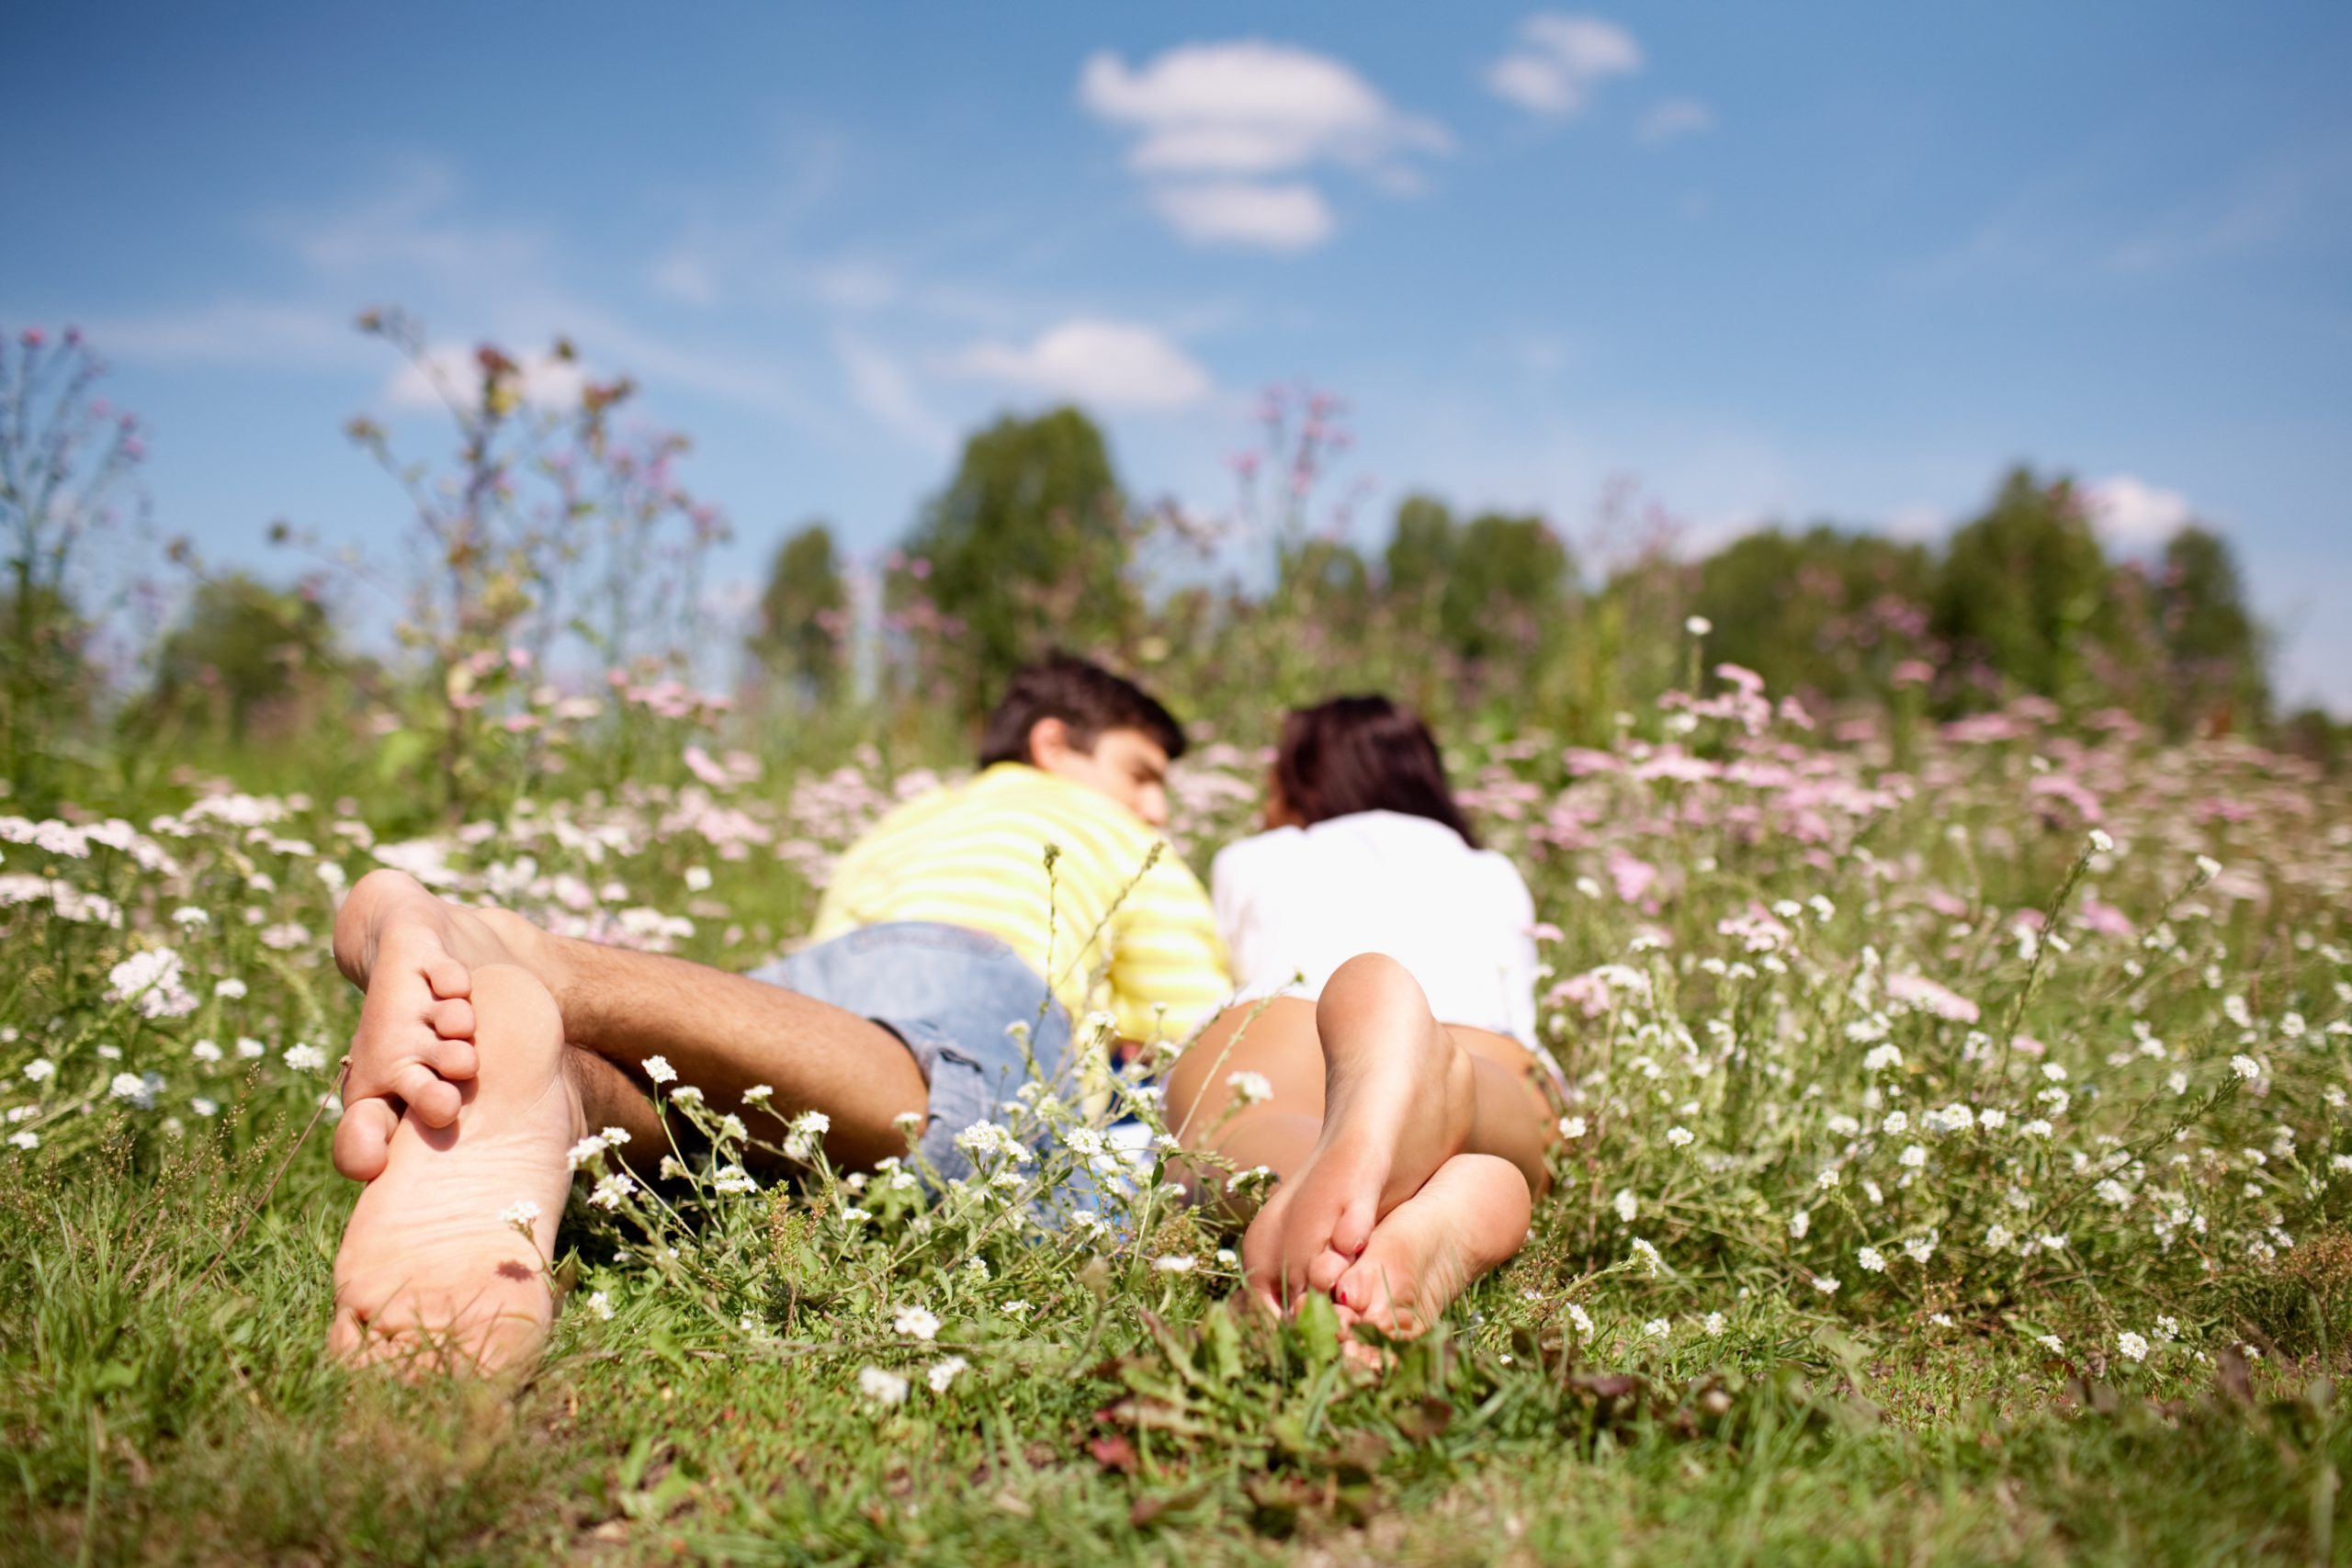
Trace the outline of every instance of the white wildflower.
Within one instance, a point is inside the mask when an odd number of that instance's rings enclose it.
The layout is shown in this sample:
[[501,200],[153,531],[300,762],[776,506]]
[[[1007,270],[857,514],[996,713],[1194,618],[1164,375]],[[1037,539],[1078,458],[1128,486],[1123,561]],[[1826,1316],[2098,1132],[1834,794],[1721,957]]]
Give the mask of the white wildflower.
[[967,1370],[968,1362],[962,1357],[951,1356],[931,1366],[926,1374],[927,1382],[933,1393],[944,1393],[959,1375]]
[[1886,1267],[1886,1261],[1883,1254],[1875,1247],[1864,1247],[1859,1250],[1857,1260],[1860,1266],[1864,1271],[1871,1273],[1883,1273]]
[[893,1319],[893,1332],[927,1342],[935,1338],[942,1321],[928,1309],[918,1305],[903,1305],[895,1310]]
[[909,1380],[902,1375],[869,1365],[860,1371],[858,1378],[860,1391],[867,1398],[883,1406],[895,1406],[904,1404],[910,1390]]
[[2125,1331],[2118,1336],[2118,1348],[2121,1355],[2136,1363],[2143,1361],[2151,1350],[2150,1341],[2136,1332]]
[[502,1223],[528,1235],[543,1213],[540,1204],[527,1199],[517,1201],[500,1212],[498,1217]]
[[1252,1071],[1238,1071],[1229,1075],[1226,1082],[1234,1089],[1233,1100],[1244,1106],[1261,1103],[1272,1098],[1273,1090],[1271,1081],[1266,1075]]
[[647,1056],[641,1065],[646,1075],[652,1083],[660,1085],[674,1082],[679,1076],[664,1055],[655,1055]]

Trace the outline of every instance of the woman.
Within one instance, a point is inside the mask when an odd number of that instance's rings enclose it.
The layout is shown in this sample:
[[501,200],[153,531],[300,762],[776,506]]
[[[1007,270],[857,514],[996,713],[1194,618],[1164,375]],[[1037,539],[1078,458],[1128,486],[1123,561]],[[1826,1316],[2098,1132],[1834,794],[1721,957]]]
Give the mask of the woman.
[[1396,1334],[1419,1333],[1476,1277],[1507,1259],[1524,1240],[1532,1195],[1549,1183],[1544,1157],[1552,1120],[1537,1075],[1548,1064],[1534,1042],[1532,900],[1507,858],[1481,849],[1452,795],[1430,732],[1409,712],[1378,695],[1344,697],[1287,716],[1268,791],[1265,832],[1228,846],[1213,864],[1212,897],[1243,992],[1170,1069],[1170,1122],[1214,1185],[1219,1169],[1269,1168],[1281,1182],[1245,1235],[1242,1258],[1251,1290],[1277,1307],[1310,1290],[1330,1292],[1346,1322],[1367,1321]]

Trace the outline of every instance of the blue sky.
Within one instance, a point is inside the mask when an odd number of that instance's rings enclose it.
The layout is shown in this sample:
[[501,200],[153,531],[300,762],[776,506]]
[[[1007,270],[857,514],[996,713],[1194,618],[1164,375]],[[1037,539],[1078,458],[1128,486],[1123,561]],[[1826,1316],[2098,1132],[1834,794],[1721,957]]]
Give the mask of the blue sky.
[[339,434],[354,412],[390,417],[413,450],[439,440],[381,349],[348,327],[363,305],[404,304],[450,345],[488,335],[526,349],[569,332],[594,367],[635,372],[650,415],[696,437],[689,480],[734,518],[740,574],[798,520],[825,515],[860,549],[885,547],[948,471],[959,434],[999,411],[1077,397],[1103,420],[1131,490],[1221,510],[1256,388],[1302,375],[1351,399],[1370,544],[1405,488],[1546,513],[1578,537],[1613,478],[1629,476],[1704,544],[1758,520],[1826,518],[1929,535],[1976,506],[2018,459],[2100,483],[2107,527],[2128,547],[2192,512],[2231,533],[2282,644],[2286,692],[2352,709],[2352,9],[2340,6],[1632,6],[1583,12],[1510,6],[514,5],[293,7],[17,4],[5,22],[0,323],[83,324],[115,363],[114,394],[151,422],[155,518],[218,559],[271,564],[262,532],[278,516],[345,538],[398,526],[400,497]]

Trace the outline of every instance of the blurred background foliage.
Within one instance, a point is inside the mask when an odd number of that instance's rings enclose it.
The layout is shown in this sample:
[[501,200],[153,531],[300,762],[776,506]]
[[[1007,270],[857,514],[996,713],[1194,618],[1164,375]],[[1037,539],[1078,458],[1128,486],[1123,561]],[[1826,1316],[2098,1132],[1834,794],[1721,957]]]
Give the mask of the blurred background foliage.
[[[1997,479],[1981,513],[1934,542],[1827,519],[1774,524],[1694,551],[1678,522],[1627,484],[1604,496],[1583,528],[1408,492],[1381,525],[1335,475],[1351,444],[1340,399],[1306,387],[1268,391],[1230,515],[1204,519],[1130,492],[1100,428],[1076,406],[1003,417],[976,433],[894,548],[862,559],[820,518],[777,533],[763,584],[741,583],[731,621],[708,566],[731,525],[679,482],[684,437],[624,422],[633,385],[584,381],[551,408],[533,402],[531,376],[571,362],[565,343],[529,362],[486,344],[463,377],[424,356],[423,330],[398,312],[368,312],[359,325],[435,378],[457,440],[441,464],[402,457],[373,421],[347,427],[405,497],[412,523],[363,550],[279,524],[272,537],[309,559],[290,586],[208,569],[184,548],[144,550],[121,516],[141,512],[138,423],[95,395],[105,367],[78,337],[18,333],[0,360],[0,512],[9,551],[0,586],[0,745],[14,810],[46,809],[96,769],[130,780],[209,766],[257,785],[307,779],[404,794],[421,816],[461,814],[520,797],[567,773],[584,788],[679,768],[674,743],[630,730],[640,718],[701,728],[774,761],[831,760],[866,741],[914,761],[953,761],[1010,670],[1057,646],[1135,671],[1190,715],[1245,716],[1227,740],[1259,744],[1281,709],[1344,689],[1392,690],[1446,725],[1532,725],[1594,741],[1691,673],[1688,624],[1704,623],[1704,660],[1746,666],[1825,719],[1860,706],[1946,719],[2035,694],[2075,719],[2124,713],[2168,737],[2244,733],[2339,766],[2346,728],[2325,713],[2273,711],[2267,646],[2226,538],[2193,524],[2151,549],[2110,551],[2070,477],[2019,468]],[[359,627],[353,604],[399,603],[389,635]]]

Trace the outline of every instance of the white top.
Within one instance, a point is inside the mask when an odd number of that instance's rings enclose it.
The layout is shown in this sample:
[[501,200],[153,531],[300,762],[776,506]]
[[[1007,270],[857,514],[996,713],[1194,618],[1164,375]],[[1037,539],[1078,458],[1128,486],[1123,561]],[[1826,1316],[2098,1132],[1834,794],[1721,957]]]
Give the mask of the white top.
[[1234,842],[1216,854],[1211,874],[1213,906],[1244,998],[1292,993],[1314,998],[1338,967],[1354,955],[1376,952],[1394,958],[1415,976],[1439,1021],[1510,1035],[1543,1055],[1536,1039],[1534,909],[1531,895],[1513,863],[1498,852],[1474,850],[1450,828],[1428,818],[1383,810],[1338,817],[1304,828],[1281,828]]

